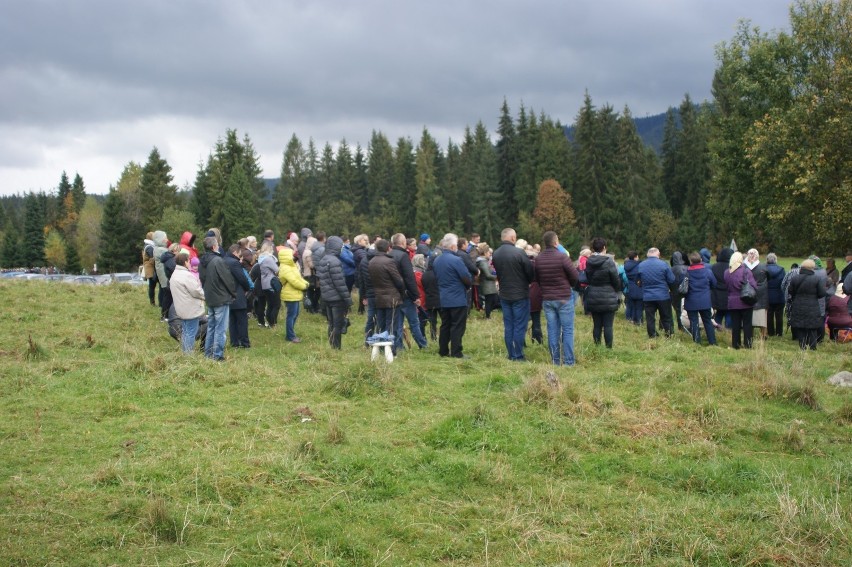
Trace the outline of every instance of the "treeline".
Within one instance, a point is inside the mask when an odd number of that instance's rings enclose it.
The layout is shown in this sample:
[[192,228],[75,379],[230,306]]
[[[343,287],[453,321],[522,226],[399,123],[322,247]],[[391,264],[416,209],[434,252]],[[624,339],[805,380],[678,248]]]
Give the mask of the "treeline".
[[[278,184],[269,195],[251,139],[229,129],[199,166],[194,184],[179,192],[172,182],[171,168],[155,148],[144,166],[129,162],[98,213],[98,203],[88,199],[69,221],[63,181],[53,194],[26,195],[26,206],[4,199],[0,227],[4,234],[2,264],[7,267],[12,250],[42,248],[35,234],[39,221],[45,238],[44,257],[31,250],[21,262],[63,264],[73,248],[85,265],[98,259],[101,266],[125,269],[136,264],[140,242],[148,230],[163,229],[175,240],[184,229],[198,234],[212,226],[220,226],[226,242],[273,227],[278,235],[306,226],[332,234],[461,233],[477,232],[494,244],[502,227],[513,225],[524,239],[538,240],[543,229],[554,229],[571,248],[600,234],[617,254],[654,245],[668,252],[677,249],[717,248],[734,238],[742,244],[792,254],[845,252],[852,226],[852,202],[847,197],[852,177],[849,125],[852,118],[852,39],[846,32],[852,23],[851,0],[803,0],[791,8],[791,33],[764,34],[744,23],[732,40],[717,47],[718,64],[713,81],[713,102],[696,105],[687,94],[677,109],[668,112],[660,155],[641,141],[628,107],[618,112],[610,105],[595,106],[588,92],[571,128],[572,140],[561,122],[521,104],[515,114],[504,99],[495,133],[480,122],[465,129],[462,139],[441,144],[425,127],[416,141],[406,136],[393,141],[374,130],[365,148],[341,140],[335,147],[292,135],[285,147]],[[96,238],[88,229],[100,213]]]

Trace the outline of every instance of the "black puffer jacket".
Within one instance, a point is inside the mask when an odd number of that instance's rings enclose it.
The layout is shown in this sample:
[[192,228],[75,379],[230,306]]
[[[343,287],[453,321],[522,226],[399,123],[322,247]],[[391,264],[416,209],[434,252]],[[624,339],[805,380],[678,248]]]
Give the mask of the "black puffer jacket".
[[792,299],[789,318],[789,323],[792,328],[813,329],[820,329],[824,323],[824,318],[820,311],[819,299],[827,296],[825,281],[824,278],[818,276],[812,270],[801,268],[798,274],[791,279],[788,291]]
[[422,276],[421,282],[423,286],[426,297],[426,304],[423,308],[430,309],[440,309],[440,293],[435,272],[431,261],[429,262],[429,266]]
[[358,266],[357,277],[357,286],[359,290],[359,295],[360,299],[364,299],[375,298],[375,294],[369,272],[369,262],[376,254],[375,249],[367,249],[364,257]]
[[586,265],[586,273],[589,284],[584,297],[584,304],[590,312],[613,312],[617,310],[619,305],[619,292],[622,288],[622,283],[615,262],[607,255],[593,255],[588,258]]
[[247,309],[248,305],[247,303],[246,294],[249,290],[251,285],[243,269],[242,265],[238,259],[230,253],[226,253],[224,257],[225,262],[237,286],[236,298],[230,307],[233,310]]
[[316,269],[323,302],[330,303],[344,303],[348,305],[352,305],[352,299],[346,284],[340,256],[343,245],[342,239],[336,236],[331,236],[325,244],[325,252]]
[[768,273],[766,265],[761,262],[753,268],[751,270],[754,277],[757,283],[757,300],[753,308],[754,310],[768,308],[768,299],[769,295],[768,282]]
[[716,263],[712,265],[711,270],[716,280],[716,286],[711,289],[711,299],[713,309],[720,311],[728,311],[728,296],[727,285],[725,282],[725,273],[728,269],[733,250],[729,248],[724,248],[718,253]]

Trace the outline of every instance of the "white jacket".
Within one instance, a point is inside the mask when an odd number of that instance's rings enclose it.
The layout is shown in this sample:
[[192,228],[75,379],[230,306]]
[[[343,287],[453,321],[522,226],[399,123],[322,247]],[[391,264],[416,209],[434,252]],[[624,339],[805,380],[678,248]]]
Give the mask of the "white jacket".
[[200,280],[185,267],[178,264],[171,278],[169,287],[171,291],[176,313],[179,319],[193,319],[201,317],[205,312],[204,300],[205,298],[203,289]]

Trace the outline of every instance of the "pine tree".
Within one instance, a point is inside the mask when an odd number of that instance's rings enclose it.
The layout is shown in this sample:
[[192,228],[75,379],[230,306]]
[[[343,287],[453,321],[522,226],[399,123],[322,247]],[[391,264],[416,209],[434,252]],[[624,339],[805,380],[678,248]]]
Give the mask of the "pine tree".
[[156,221],[161,219],[164,208],[175,205],[177,188],[172,183],[171,167],[165,159],[161,157],[158,150],[155,146],[149,154],[148,160],[142,170],[139,188],[142,205],[142,224],[147,227],[153,227]]
[[14,231],[8,230],[4,236],[2,248],[0,252],[0,267],[7,269],[21,267],[25,262],[22,256],[21,244]]
[[362,217],[369,214],[369,192],[367,182],[367,171],[368,167],[365,154],[360,144],[357,144],[354,156],[354,177],[352,193],[353,212],[356,217]]
[[470,216],[473,225],[471,231],[478,231],[488,242],[497,242],[500,232],[505,224],[504,213],[500,208],[502,201],[499,189],[497,174],[497,154],[486,128],[480,120],[475,127],[470,158],[468,165],[472,174],[469,194],[472,201],[471,205]]
[[254,195],[251,182],[242,164],[237,162],[231,172],[226,189],[223,206],[223,222],[221,228],[223,242],[225,246],[238,241],[239,239],[255,232],[258,226],[254,204]]
[[418,227],[416,220],[417,212],[417,196],[418,190],[416,161],[413,144],[408,138],[398,138],[394,156],[395,168],[394,166],[395,176],[394,188],[390,199],[393,212],[393,218],[397,221],[395,230],[401,230],[406,234],[419,234],[424,230]]
[[439,185],[439,176],[436,164],[440,151],[439,147],[426,128],[424,128],[416,156],[416,214],[415,218],[416,230],[420,232],[437,233],[445,232],[448,228],[446,203],[442,197]]
[[195,219],[195,223],[199,226],[204,227],[211,226],[211,221],[212,213],[209,196],[210,188],[209,174],[213,167],[213,157],[209,154],[206,164],[203,162],[199,162],[194,185],[192,191],[192,196],[189,207]]
[[25,197],[25,212],[24,235],[20,259],[25,267],[41,267],[46,265],[45,252],[46,202],[47,198],[43,192],[39,195],[31,192]]
[[67,204],[67,197],[72,194],[72,186],[65,171],[63,171],[61,175],[60,182],[57,188],[56,195],[56,204],[55,208],[56,212],[56,218],[48,220],[50,224],[57,226],[66,218],[69,212],[66,208]]
[[314,196],[309,193],[308,186],[308,179],[309,173],[307,159],[307,154],[295,132],[288,143],[284,153],[279,181],[273,197],[273,210],[277,225],[284,230],[298,230],[299,223],[313,225],[313,204]]
[[77,274],[81,273],[82,269],[79,256],[74,242],[70,239],[65,239],[65,266],[64,271],[70,274]]
[[128,221],[124,201],[116,189],[111,187],[104,204],[103,215],[100,230],[100,246],[98,252],[97,263],[100,272],[119,272],[129,270],[138,263],[137,245],[139,239],[134,235],[128,235],[127,230]]
[[354,189],[356,174],[352,153],[347,141],[344,138],[339,145],[331,172],[331,180],[328,200],[321,204],[328,207],[330,203],[342,201],[353,201],[354,196]]
[[79,215],[85,205],[86,199],[86,195],[85,186],[82,178],[78,172],[73,181],[71,192],[73,196],[74,209],[77,215]]
[[367,150],[368,165],[367,170],[368,209],[366,213],[368,217],[391,214],[393,211],[383,210],[389,208],[389,204],[383,207],[381,203],[383,199],[386,204],[391,201],[394,188],[394,160],[393,149],[386,136],[380,132],[373,130]]
[[518,172],[517,147],[517,137],[514,123],[505,98],[504,98],[497,131],[498,139],[496,147],[497,157],[497,185],[501,200],[500,206],[504,216],[505,223],[509,226],[514,226],[517,220],[518,208],[515,196],[515,189]]

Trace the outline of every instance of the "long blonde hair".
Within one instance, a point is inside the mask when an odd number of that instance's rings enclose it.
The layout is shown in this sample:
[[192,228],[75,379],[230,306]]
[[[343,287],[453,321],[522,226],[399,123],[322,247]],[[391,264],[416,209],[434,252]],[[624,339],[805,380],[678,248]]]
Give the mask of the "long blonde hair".
[[743,261],[743,256],[741,252],[738,251],[733,253],[730,259],[729,264],[729,272],[732,273],[742,265]]

